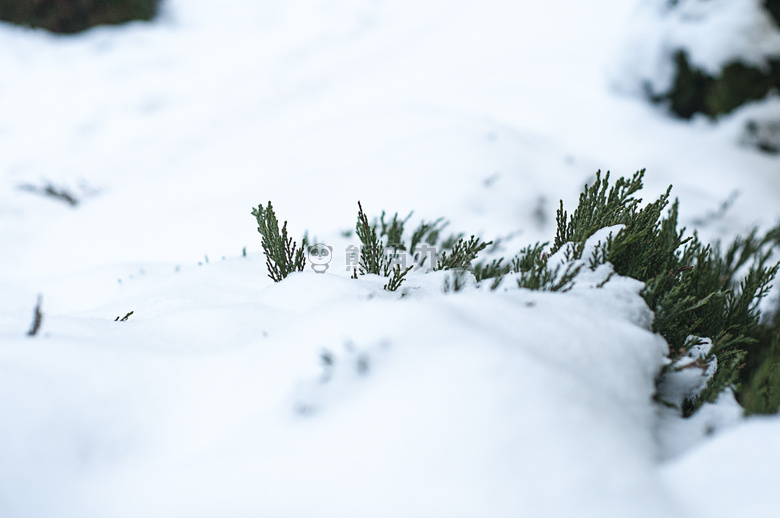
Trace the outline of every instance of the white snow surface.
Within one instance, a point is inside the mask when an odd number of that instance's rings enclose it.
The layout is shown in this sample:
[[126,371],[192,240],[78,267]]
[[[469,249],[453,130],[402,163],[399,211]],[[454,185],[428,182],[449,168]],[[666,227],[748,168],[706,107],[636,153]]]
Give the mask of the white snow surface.
[[[455,516],[566,516],[575,508],[592,515],[675,516],[674,496],[665,490],[655,467],[653,380],[667,349],[663,340],[646,329],[649,311],[637,293],[640,282],[617,278],[599,291],[588,287],[561,295],[526,291],[441,293],[442,273],[418,274],[407,281],[405,297],[382,290],[384,279],[298,273],[273,286],[263,279],[262,259],[256,257],[185,269],[175,275],[151,271],[135,281],[123,304],[144,309],[122,324],[101,317],[119,312],[113,304],[67,316],[49,316],[46,338],[36,341],[5,335],[2,354],[4,424],[0,438],[3,516]],[[321,364],[323,352],[333,358],[331,368]],[[23,327],[25,314],[12,323]]]
[[[414,272],[395,294],[383,290],[384,277],[349,278],[345,256],[360,199],[369,214],[415,211],[412,222],[446,216],[452,231],[505,238],[496,254],[512,255],[525,244],[552,239],[558,198],[571,210],[582,186],[599,168],[626,176],[645,166],[648,200],[674,184],[683,222],[708,240],[775,223],[780,216],[778,160],[737,145],[734,128],[741,111],[718,125],[670,120],[640,100],[615,93],[611,82],[635,5],[615,0],[537,2],[368,0],[168,0],[156,22],[95,29],[67,38],[0,23],[0,517],[504,517],[705,517],[735,517],[740,493],[759,517],[778,507],[776,456],[778,418],[744,420],[728,392],[687,422],[652,403],[655,376],[665,361],[667,344],[651,331],[652,314],[638,294],[642,284],[613,274],[610,265],[583,273],[566,294],[519,290],[510,275],[496,292],[469,282],[463,291],[444,293],[445,273]],[[293,236],[308,234],[335,248],[329,270],[321,276],[308,268],[276,284],[268,278],[251,208],[270,199]],[[50,182],[69,189],[81,200],[77,207],[18,188]],[[38,337],[26,337],[37,295],[42,294],[43,323]],[[596,235],[589,248],[619,229],[615,226]]]
[[716,437],[705,447],[673,462],[664,468],[664,477],[670,484],[682,487],[688,497],[684,499],[686,507],[701,516],[747,516],[759,518],[771,518],[777,516],[777,482],[780,478],[780,465],[776,462],[768,462],[767,459],[776,459],[780,453],[780,421],[776,418],[753,418],[745,425],[731,429]]

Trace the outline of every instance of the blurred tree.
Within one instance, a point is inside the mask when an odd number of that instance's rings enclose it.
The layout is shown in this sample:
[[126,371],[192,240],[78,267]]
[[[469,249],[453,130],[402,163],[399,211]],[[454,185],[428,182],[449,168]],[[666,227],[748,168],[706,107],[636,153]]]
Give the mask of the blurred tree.
[[[687,119],[699,113],[715,118],[729,113],[748,102],[763,99],[774,89],[780,90],[780,61],[775,54],[767,53],[763,65],[749,63],[737,57],[724,64],[718,72],[703,70],[695,65],[687,49],[679,47],[672,56],[674,78],[671,88],[665,92],[653,92],[648,90],[649,97],[656,102],[668,103],[670,111],[679,117]],[[780,0],[764,0],[762,6],[780,29]],[[679,18],[684,15],[676,12],[687,7],[681,3],[675,1],[670,8],[669,15]],[[780,54],[780,48],[775,52]]]
[[766,67],[761,68],[736,61],[731,62],[722,68],[719,75],[714,76],[691,65],[685,52],[681,50],[674,55],[676,74],[672,89],[663,96],[658,96],[657,100],[668,100],[670,108],[675,114],[683,118],[690,118],[697,113],[702,113],[714,118],[732,111],[747,102],[762,99],[774,88],[780,90],[780,59],[769,59]]
[[774,19],[779,28],[780,26],[780,0],[764,0],[764,7]]
[[150,20],[156,15],[160,0],[0,0],[0,20],[31,27],[40,27],[56,33],[76,33],[98,25],[119,24],[135,20]]

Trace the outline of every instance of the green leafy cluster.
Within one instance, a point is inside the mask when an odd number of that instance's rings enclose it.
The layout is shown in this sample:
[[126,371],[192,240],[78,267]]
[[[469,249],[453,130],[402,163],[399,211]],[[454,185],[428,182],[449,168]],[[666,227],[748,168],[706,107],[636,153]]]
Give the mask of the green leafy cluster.
[[462,269],[458,270],[453,270],[451,276],[445,277],[442,289],[443,293],[458,292],[464,289],[467,285],[466,274],[466,270]]
[[526,246],[522,249],[509,261],[502,257],[493,259],[489,262],[479,262],[474,266],[473,271],[478,282],[491,280],[490,290],[494,290],[498,288],[508,274],[512,274],[516,277],[517,287],[531,290],[561,292],[568,291],[572,286],[572,282],[583,266],[574,261],[577,249],[565,249],[564,254],[564,262],[551,267],[548,260],[551,254],[548,248],[549,242]]
[[[721,253],[720,245],[704,246],[695,237],[680,254],[679,279],[660,278],[646,285],[645,297],[656,304],[656,326],[662,329],[675,357],[675,348],[684,335],[707,336],[713,339],[712,355],[718,358],[718,371],[697,401],[691,401],[689,411],[695,410],[701,403],[714,400],[723,389],[729,386],[737,387],[737,395],[748,413],[763,412],[753,401],[744,401],[742,387],[751,385],[772,342],[772,334],[766,323],[761,321],[759,302],[768,294],[770,283],[778,272],[778,264],[769,264],[770,255],[777,242],[768,234],[758,239],[754,230],[747,238],[737,238]],[[684,352],[678,349],[676,357]]]
[[413,265],[401,268],[399,253],[406,249],[403,239],[404,226],[412,214],[411,213],[404,219],[399,219],[397,212],[391,221],[385,222],[385,214],[384,210],[380,219],[381,229],[378,230],[376,223],[370,224],[360,202],[358,202],[359,209],[356,227],[356,233],[362,244],[360,252],[359,267],[360,275],[371,274],[381,275],[390,278],[384,289],[391,291],[396,291],[404,281],[407,273],[413,269]]
[[437,264],[434,269],[439,270],[464,269],[470,267],[473,260],[477,258],[477,254],[493,242],[484,242],[473,235],[467,240],[460,238],[454,243],[450,250],[444,250]]
[[[356,226],[356,233],[362,244],[359,261],[360,271],[361,275],[370,274],[383,275],[387,276],[390,268],[388,259],[385,253],[385,247],[377,232],[376,224],[373,225],[369,224],[368,219],[362,208],[362,204],[358,202],[359,209],[358,220]],[[382,229],[385,230],[385,224]]]
[[565,254],[565,261],[551,268],[548,264],[548,254],[543,251],[543,245],[538,244],[522,250],[512,261],[512,272],[518,274],[517,283],[519,288],[544,291],[565,292],[572,288],[572,282],[583,266],[574,262],[574,251],[566,249]]
[[[643,186],[644,169],[629,178],[620,178],[610,186],[609,174],[596,173],[596,180],[582,191],[576,208],[569,216],[562,203],[557,213],[557,230],[553,244],[539,243],[525,247],[510,259],[496,258],[471,265],[491,243],[459,234],[440,239],[447,222],[442,219],[422,223],[411,232],[409,244],[404,238],[405,227],[412,216],[387,218],[385,213],[371,224],[360,202],[356,230],[362,245],[359,260],[359,274],[378,274],[389,279],[384,289],[396,291],[414,266],[424,266],[429,255],[418,252],[418,245],[426,244],[442,253],[436,264],[426,265],[433,270],[453,270],[443,289],[457,292],[465,286],[464,272],[472,270],[478,283],[490,282],[490,289],[496,289],[511,274],[520,288],[547,291],[568,291],[583,268],[595,269],[610,262],[616,274],[634,278],[646,283],[641,295],[654,312],[654,331],[662,335],[671,348],[669,368],[703,337],[713,340],[707,363],[715,357],[719,368],[696,399],[684,402],[683,412],[689,415],[703,403],[714,401],[727,387],[732,387],[747,413],[775,413],[780,405],[780,309],[774,317],[762,319],[758,304],[767,294],[780,266],[771,262],[780,241],[780,225],[761,236],[757,230],[724,246],[719,243],[708,245],[701,242],[696,233],[686,237],[684,228],[678,228],[678,202],[669,203],[671,187],[655,200],[645,204],[637,195]],[[271,204],[255,210],[272,279],[280,280],[290,272],[303,269],[303,254],[286,234],[286,222],[280,234]],[[586,240],[601,228],[623,225],[595,247],[589,257],[584,257]],[[401,252],[411,258],[411,264],[401,267]],[[556,264],[549,263],[555,253]]]
[[[685,355],[695,342],[688,337],[710,337],[714,343],[710,355],[717,358],[719,369],[696,400],[686,402],[685,413],[690,414],[705,402],[713,401],[726,387],[734,387],[747,413],[776,411],[780,400],[780,375],[776,367],[780,361],[779,324],[762,323],[758,303],[767,295],[772,280],[778,272],[778,264],[770,264],[773,251],[780,242],[780,226],[760,237],[755,229],[746,237],[738,237],[723,250],[720,243],[705,246],[695,234],[684,238],[685,229],[678,229],[678,202],[669,204],[670,188],[656,200],[645,205],[635,194],[642,189],[643,169],[630,178],[620,178],[610,187],[608,174],[603,178],[597,173],[595,182],[584,189],[574,212],[569,216],[561,204],[557,217],[557,233],[550,255],[565,247],[566,261],[550,268],[545,244],[527,247],[508,263],[499,258],[488,265],[478,265],[479,280],[493,278],[493,288],[506,273],[517,273],[519,287],[548,291],[567,290],[586,259],[591,270],[607,262],[612,264],[616,273],[643,281],[645,285],[642,295],[655,314],[654,330],[662,335],[670,345],[670,359],[675,360]],[[623,229],[598,246],[591,257],[582,258],[585,241],[599,229],[619,224],[624,225]]]
[[98,25],[119,24],[135,20],[151,20],[157,13],[160,0],[0,0],[0,20],[31,27],[40,27],[56,33],[76,33]]
[[611,262],[618,274],[635,278],[645,282],[674,267],[676,250],[684,243],[681,232],[677,233],[677,201],[672,205],[667,216],[662,215],[668,204],[671,187],[655,201],[642,207],[642,199],[634,195],[643,187],[642,180],[645,170],[639,170],[631,179],[619,178],[610,189],[608,172],[602,181],[600,171],[596,175],[596,180],[581,193],[578,206],[570,217],[565,210],[562,201],[556,217],[558,228],[551,254],[569,242],[575,244],[574,258],[580,259],[583,251],[585,240],[599,229],[620,224],[626,226],[622,231],[608,239],[590,259],[591,269],[605,262]]
[[305,264],[305,250],[306,244],[305,239],[300,248],[287,233],[287,220],[280,231],[278,222],[270,200],[266,208],[261,205],[252,210],[252,215],[256,217],[263,250],[266,256],[266,262],[270,278],[277,283],[295,271],[303,271]]
[[390,277],[388,283],[385,284],[383,288],[389,291],[396,291],[401,285],[404,280],[407,273],[412,270],[413,266],[409,266],[403,269],[402,269],[400,264],[396,264],[390,271]]
[[[427,265],[435,270],[467,269],[480,251],[484,250],[491,242],[486,243],[472,235],[467,241],[460,235],[452,235],[439,243],[441,231],[449,224],[441,218],[430,222],[423,221],[412,231],[408,246],[404,237],[405,226],[411,218],[412,212],[405,218],[399,218],[398,213],[386,221],[386,214],[384,210],[378,221],[370,223],[363,209],[362,204],[358,202],[359,211],[356,226],[356,233],[362,244],[359,262],[360,275],[374,274],[391,278],[384,288],[394,292],[402,283],[407,273],[416,266],[423,267],[430,255],[418,249],[421,244],[444,251],[435,265]],[[411,264],[402,269],[401,252],[411,259]]]
[[497,279],[502,280],[503,276],[512,271],[512,264],[508,263],[504,264],[505,258],[501,257],[488,262],[490,263],[482,261],[474,265],[473,270],[475,277],[478,282],[487,279]]
[[745,365],[740,374],[741,389],[740,393],[742,405],[751,413],[760,414],[772,414],[777,412],[780,407],[780,305],[775,310],[773,316],[769,318],[759,327],[757,341],[747,346],[748,353]]

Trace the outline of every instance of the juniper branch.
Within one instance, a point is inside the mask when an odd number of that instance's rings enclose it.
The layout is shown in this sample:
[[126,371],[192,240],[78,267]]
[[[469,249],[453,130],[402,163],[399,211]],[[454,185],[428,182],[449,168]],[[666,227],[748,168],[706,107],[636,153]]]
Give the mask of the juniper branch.
[[478,238],[473,235],[467,240],[459,239],[448,253],[443,251],[438,263],[434,268],[436,270],[448,270],[458,268],[469,268],[472,262],[477,256],[479,252],[485,249],[488,245],[492,244],[492,241],[487,242],[483,242]]
[[287,221],[285,221],[280,233],[278,221],[270,201],[265,209],[261,204],[251,212],[256,218],[258,225],[258,231],[261,235],[261,244],[266,257],[266,262],[270,278],[277,283],[294,271],[303,271],[305,264],[304,245],[299,247],[287,233]]
[[383,271],[384,261],[384,247],[380,239],[377,235],[376,225],[369,224],[368,219],[362,208],[362,204],[358,202],[359,209],[358,218],[356,225],[356,233],[362,244],[360,254],[359,265],[361,274],[372,274],[381,275]]

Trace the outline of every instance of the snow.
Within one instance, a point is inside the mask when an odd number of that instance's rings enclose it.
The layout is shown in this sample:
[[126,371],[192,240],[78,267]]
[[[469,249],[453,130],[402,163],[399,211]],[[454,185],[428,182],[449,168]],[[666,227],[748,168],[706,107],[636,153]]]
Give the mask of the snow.
[[748,516],[760,518],[769,518],[777,515],[777,481],[780,477],[780,469],[776,462],[766,462],[771,458],[776,458],[780,447],[778,418],[753,418],[746,423],[717,436],[701,448],[665,467],[664,476],[671,486],[677,488],[687,507],[703,516]]
[[[444,272],[414,275],[404,287],[408,298],[380,289],[385,280],[300,272],[273,286],[262,280],[261,257],[233,259],[180,271],[164,282],[151,272],[133,280],[135,295],[122,300],[135,314],[123,323],[101,317],[126,311],[103,306],[68,317],[51,316],[45,327],[50,336],[35,341],[6,335],[2,355],[4,393],[2,415],[14,426],[4,427],[0,450],[12,470],[3,470],[3,501],[12,503],[6,513],[70,516],[120,516],[299,515],[450,516],[567,514],[573,507],[608,515],[675,515],[655,470],[652,397],[655,375],[667,351],[665,342],[647,329],[649,311],[638,294],[640,282],[616,278],[599,290],[577,286],[563,295],[512,289],[500,293],[475,290],[441,294]],[[324,351],[332,358],[330,366],[320,363]],[[598,472],[598,488],[587,482]]]
[[[726,389],[715,402],[705,404],[689,418],[680,419],[679,410],[661,405],[657,409],[657,417],[655,436],[659,445],[659,460],[666,461],[676,459],[706,442],[712,437],[724,430],[740,424],[743,420],[743,409],[736,400],[731,389]],[[752,477],[748,477],[745,481],[752,481]]]
[[708,382],[714,375],[717,370],[718,365],[716,357],[706,360],[712,348],[712,338],[697,339],[697,337],[689,336],[686,342],[693,342],[686,355],[671,363],[668,373],[659,384],[658,391],[660,397],[665,401],[681,408],[686,399],[695,400],[706,387]]
[[[510,256],[527,243],[552,240],[558,198],[572,211],[581,187],[600,168],[623,176],[647,166],[645,198],[652,199],[674,183],[683,222],[710,240],[776,222],[779,217],[777,159],[740,146],[734,130],[742,111],[718,125],[670,120],[640,99],[615,93],[613,74],[634,6],[627,2],[558,0],[546,3],[338,0],[198,1],[168,0],[158,21],[95,29],[69,38],[0,24],[0,477],[0,516],[116,517],[129,516],[464,516],[735,516],[728,498],[749,490],[756,513],[778,506],[772,455],[742,454],[743,441],[772,448],[778,418],[744,420],[729,393],[687,421],[651,402],[668,347],[651,329],[652,314],[639,296],[640,282],[610,274],[611,266],[582,271],[567,293],[530,293],[508,277],[496,291],[469,282],[462,291],[444,293],[447,272],[412,272],[397,293],[386,292],[379,276],[350,279],[345,264],[359,199],[368,214],[416,211],[411,223],[447,216],[450,231],[504,238],[498,252]],[[294,237],[307,232],[334,251],[325,275],[307,269],[275,284],[268,278],[251,208],[270,200]],[[49,184],[69,189],[80,201],[76,207],[19,188]],[[26,337],[38,293],[43,295],[41,334]],[[616,227],[601,230],[588,247],[618,231]],[[728,211],[711,216],[731,196]]]

